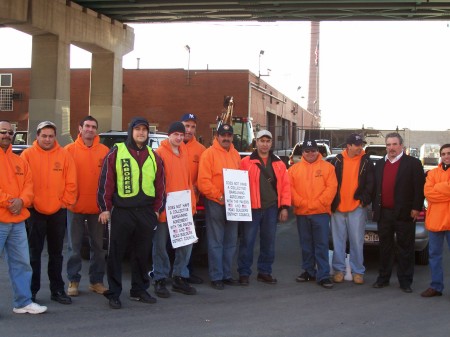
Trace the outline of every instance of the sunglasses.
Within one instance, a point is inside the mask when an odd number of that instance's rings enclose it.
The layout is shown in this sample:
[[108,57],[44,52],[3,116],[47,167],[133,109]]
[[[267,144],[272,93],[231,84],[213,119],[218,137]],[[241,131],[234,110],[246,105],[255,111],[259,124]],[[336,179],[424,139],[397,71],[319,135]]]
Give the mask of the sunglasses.
[[311,150],[305,150],[302,152],[309,153],[315,153],[319,150],[313,149]]
[[0,130],[0,134],[4,135],[9,134],[11,136],[15,135],[14,134],[14,131],[10,130]]

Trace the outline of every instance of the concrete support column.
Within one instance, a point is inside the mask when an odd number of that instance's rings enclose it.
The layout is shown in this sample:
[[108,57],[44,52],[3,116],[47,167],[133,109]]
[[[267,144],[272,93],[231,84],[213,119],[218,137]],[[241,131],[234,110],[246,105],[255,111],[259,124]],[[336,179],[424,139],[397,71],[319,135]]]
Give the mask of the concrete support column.
[[122,130],[122,88],[123,80],[122,55],[119,56],[112,52],[92,52],[91,82],[90,105],[90,114],[98,120],[99,124],[99,132],[111,130]]
[[49,120],[55,123],[57,127],[57,138],[60,145],[65,145],[73,141],[70,134],[70,44],[63,41],[56,35],[48,33],[49,34],[34,35],[32,42],[32,60],[30,84],[29,117],[29,128],[30,134],[29,141],[36,139],[36,128],[39,123],[44,120]]

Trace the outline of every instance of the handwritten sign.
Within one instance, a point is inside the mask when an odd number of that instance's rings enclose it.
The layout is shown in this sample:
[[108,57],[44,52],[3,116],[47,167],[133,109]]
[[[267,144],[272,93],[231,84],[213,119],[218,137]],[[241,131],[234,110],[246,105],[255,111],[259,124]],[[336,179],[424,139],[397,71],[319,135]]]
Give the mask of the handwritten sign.
[[251,205],[250,200],[250,193],[248,171],[228,169],[223,169],[225,200],[226,216],[227,220],[234,221],[252,221]]
[[166,213],[170,237],[173,248],[185,246],[198,241],[196,234],[192,213],[191,196],[191,190],[182,190],[184,191],[171,192],[167,194],[166,209]]

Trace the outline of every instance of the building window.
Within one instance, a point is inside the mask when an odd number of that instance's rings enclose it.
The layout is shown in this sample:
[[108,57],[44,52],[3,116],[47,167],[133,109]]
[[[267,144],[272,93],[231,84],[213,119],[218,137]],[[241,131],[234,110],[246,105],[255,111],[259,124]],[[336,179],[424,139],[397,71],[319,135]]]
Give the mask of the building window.
[[0,74],[0,87],[12,87],[12,74],[10,73],[4,73]]
[[13,111],[13,95],[14,89],[0,89],[0,111]]

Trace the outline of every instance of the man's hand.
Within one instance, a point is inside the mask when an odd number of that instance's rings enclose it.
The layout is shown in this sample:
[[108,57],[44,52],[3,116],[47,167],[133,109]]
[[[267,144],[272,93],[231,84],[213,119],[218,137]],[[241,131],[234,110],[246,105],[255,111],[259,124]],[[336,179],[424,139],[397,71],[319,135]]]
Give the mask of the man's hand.
[[279,221],[281,222],[285,222],[288,218],[288,210],[286,209],[282,209],[280,213],[279,214]]
[[100,214],[98,220],[99,222],[103,224],[107,224],[111,217],[111,215],[109,211],[105,211],[101,213]]
[[412,217],[414,221],[416,221],[420,213],[420,211],[416,210],[411,210],[410,217],[411,215],[411,219]]
[[23,201],[19,198],[13,198],[9,200],[10,205],[9,203],[8,210],[14,215],[16,215],[20,214],[23,207]]

